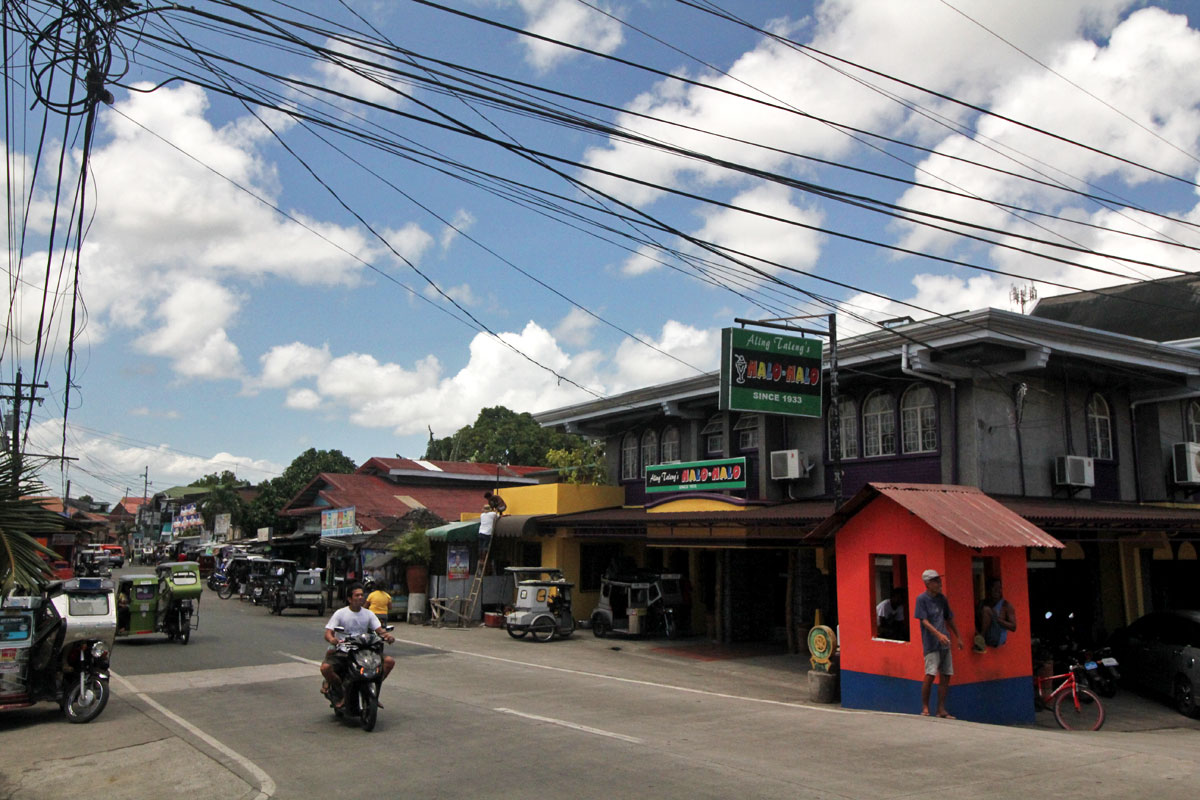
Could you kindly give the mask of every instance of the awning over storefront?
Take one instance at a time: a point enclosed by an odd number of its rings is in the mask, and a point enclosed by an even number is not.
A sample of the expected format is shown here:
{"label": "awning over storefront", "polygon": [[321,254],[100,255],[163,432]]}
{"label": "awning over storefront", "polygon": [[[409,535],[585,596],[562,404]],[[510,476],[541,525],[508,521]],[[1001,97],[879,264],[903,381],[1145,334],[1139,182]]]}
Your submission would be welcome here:
{"label": "awning over storefront", "polygon": [[328,549],[351,550],[371,538],[371,534],[360,534],[358,535],[339,537],[323,537],[317,542],[318,546]]}
{"label": "awning over storefront", "polygon": [[365,563],[364,568],[368,570],[374,570],[381,569],[386,566],[395,559],[396,555],[390,552],[387,552],[378,554]]}
{"label": "awning over storefront", "polygon": [[471,542],[478,539],[480,525],[479,520],[468,520],[470,521],[455,522],[429,529],[425,532],[431,542]]}

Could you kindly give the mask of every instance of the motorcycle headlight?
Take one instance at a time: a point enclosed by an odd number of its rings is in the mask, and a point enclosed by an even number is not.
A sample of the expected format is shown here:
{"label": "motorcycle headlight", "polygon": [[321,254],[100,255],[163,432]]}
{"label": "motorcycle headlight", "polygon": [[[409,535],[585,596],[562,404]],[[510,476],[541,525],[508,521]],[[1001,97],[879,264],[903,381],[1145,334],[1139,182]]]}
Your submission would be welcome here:
{"label": "motorcycle headlight", "polygon": [[104,642],[98,641],[91,646],[91,654],[94,660],[102,660],[108,657],[109,651]]}

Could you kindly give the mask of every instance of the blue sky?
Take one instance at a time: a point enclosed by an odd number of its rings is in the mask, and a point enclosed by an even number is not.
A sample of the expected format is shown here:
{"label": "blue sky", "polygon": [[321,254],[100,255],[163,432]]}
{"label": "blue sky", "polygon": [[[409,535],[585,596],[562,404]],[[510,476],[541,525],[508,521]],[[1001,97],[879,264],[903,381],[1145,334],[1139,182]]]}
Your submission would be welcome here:
{"label": "blue sky", "polygon": [[[428,435],[447,436],[491,404],[535,412],[714,369],[721,330],[736,318],[838,312],[841,331],[866,333],[874,320],[1012,305],[1012,287],[1036,285],[1039,295],[1175,273],[1111,256],[1194,272],[1196,244],[1196,185],[1200,128],[1200,38],[1193,4],[1089,0],[969,0],[728,1],[714,5],[756,27],[875,71],[817,59],[782,41],[682,4],[656,0],[476,0],[445,5],[509,27],[497,27],[414,2],[298,3],[320,19],[266,0],[250,3],[298,39],[286,50],[231,24],[266,25],[219,2],[194,6],[214,18],[159,11],[119,25],[112,107],[101,105],[91,154],[66,443],[72,466],[42,473],[52,489],[108,499],[139,492],[144,468],[158,489],[226,468],[255,482],[276,474],[306,447],[339,448],[360,463],[371,456],[421,456]],[[9,96],[15,200],[10,248],[10,316],[2,379],[12,382],[18,366],[49,384],[30,428],[29,451],[62,449],[71,279],[69,260],[51,259],[52,314],[42,315],[48,246],[63,247],[48,237],[64,120],[52,115],[38,177],[31,178],[42,118],[24,89]],[[432,85],[434,59],[561,93],[539,99],[645,137],[636,143],[535,118],[470,98],[463,83]],[[854,208],[796,186],[797,180],[990,227],[986,243]],[[524,205],[471,184],[482,171],[530,188]],[[67,215],[82,148],[77,119],[70,130],[63,211]],[[837,233],[1013,274],[1001,275],[847,240]],[[1035,257],[1048,248],[1018,236],[1074,243],[1066,264]],[[498,144],[507,141],[550,157],[562,176]],[[949,101],[948,96],[1053,133],[1056,139]],[[524,30],[622,59],[624,63],[525,37]],[[1122,197],[1104,206],[1047,183]],[[431,123],[468,126],[498,140],[482,141]],[[731,261],[702,252],[696,242],[746,254]],[[224,80],[257,111],[214,89]],[[887,80],[885,74],[940,93],[944,98]],[[419,83],[371,65],[413,71]],[[494,100],[500,84],[485,82],[480,91]],[[322,116],[320,130],[296,116]],[[887,181],[845,167],[885,172]],[[47,346],[35,348],[41,318]]]}

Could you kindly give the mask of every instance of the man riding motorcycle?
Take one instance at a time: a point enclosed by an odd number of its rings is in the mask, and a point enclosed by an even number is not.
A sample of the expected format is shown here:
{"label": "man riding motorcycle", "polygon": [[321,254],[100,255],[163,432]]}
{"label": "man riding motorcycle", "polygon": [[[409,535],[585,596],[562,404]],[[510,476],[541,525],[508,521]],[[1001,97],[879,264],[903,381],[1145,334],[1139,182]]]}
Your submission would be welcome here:
{"label": "man riding motorcycle", "polygon": [[[395,639],[382,625],[376,615],[363,607],[364,599],[363,587],[356,583],[348,588],[348,606],[335,611],[325,627],[324,638],[330,645],[320,669],[325,681],[322,692],[328,694],[331,690],[340,697],[335,706],[341,708],[345,702],[341,678],[347,660],[335,649],[339,641],[338,627],[342,627],[341,636],[348,637],[370,631],[374,631],[387,642],[394,643]],[[392,657],[384,655],[380,681],[384,680],[396,664]]]}

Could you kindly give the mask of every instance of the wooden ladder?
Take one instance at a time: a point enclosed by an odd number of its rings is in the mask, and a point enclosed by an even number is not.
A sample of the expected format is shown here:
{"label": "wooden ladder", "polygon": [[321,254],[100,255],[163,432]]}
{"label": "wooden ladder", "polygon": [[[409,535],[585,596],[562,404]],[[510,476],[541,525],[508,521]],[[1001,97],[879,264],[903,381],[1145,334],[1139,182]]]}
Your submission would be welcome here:
{"label": "wooden ladder", "polygon": [[480,597],[483,580],[494,536],[488,536],[486,546],[481,549],[477,562],[476,571],[470,587],[461,619],[464,624],[470,624],[473,620],[475,609]]}

